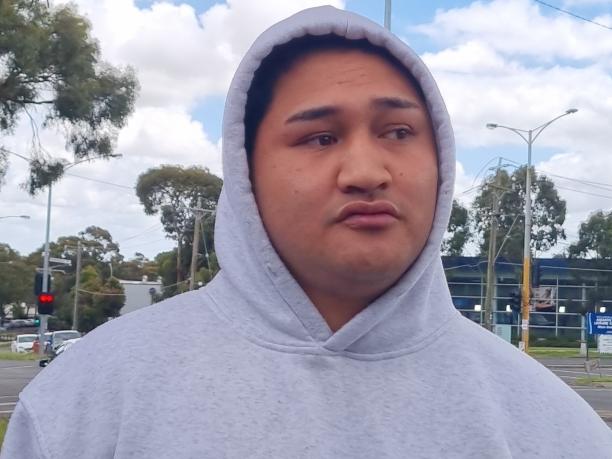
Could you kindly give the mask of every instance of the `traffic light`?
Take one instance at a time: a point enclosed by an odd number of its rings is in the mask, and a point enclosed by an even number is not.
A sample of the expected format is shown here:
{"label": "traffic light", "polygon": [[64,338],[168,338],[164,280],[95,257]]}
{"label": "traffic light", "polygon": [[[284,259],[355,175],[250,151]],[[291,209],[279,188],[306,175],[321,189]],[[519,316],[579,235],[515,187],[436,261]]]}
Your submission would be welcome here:
{"label": "traffic light", "polygon": [[[36,272],[35,276],[34,289],[34,294],[37,296],[43,293],[43,276],[42,272]],[[48,276],[47,291],[51,290],[51,275],[49,274]]]}
{"label": "traffic light", "polygon": [[34,319],[34,325],[37,327],[41,326],[40,325],[40,319],[37,315]]}
{"label": "traffic light", "polygon": [[40,293],[37,298],[38,314],[44,314],[49,315],[53,314],[54,310],[54,294],[50,293]]}
{"label": "traffic light", "polygon": [[521,303],[522,295],[520,291],[514,291],[510,293],[510,306],[513,311],[520,311],[521,309]]}

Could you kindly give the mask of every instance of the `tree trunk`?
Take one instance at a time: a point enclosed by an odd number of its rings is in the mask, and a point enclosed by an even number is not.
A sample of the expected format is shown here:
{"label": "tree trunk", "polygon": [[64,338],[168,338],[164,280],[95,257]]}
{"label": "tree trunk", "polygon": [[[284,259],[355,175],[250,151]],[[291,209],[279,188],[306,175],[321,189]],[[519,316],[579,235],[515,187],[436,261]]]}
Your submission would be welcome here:
{"label": "tree trunk", "polygon": [[178,241],[177,250],[177,283],[181,282],[183,280],[182,277],[182,241],[179,237]]}

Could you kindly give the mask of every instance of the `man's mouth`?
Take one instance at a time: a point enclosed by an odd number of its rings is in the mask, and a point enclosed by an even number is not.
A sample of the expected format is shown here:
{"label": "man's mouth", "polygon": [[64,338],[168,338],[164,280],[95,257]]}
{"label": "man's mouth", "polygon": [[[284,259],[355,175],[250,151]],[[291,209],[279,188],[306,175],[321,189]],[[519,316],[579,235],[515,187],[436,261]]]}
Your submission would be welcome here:
{"label": "man's mouth", "polygon": [[346,225],[353,229],[364,229],[375,230],[384,229],[390,226],[399,219],[399,212],[396,206],[388,201],[378,201],[372,202],[357,201],[346,204],[342,207],[338,215],[337,221]]}

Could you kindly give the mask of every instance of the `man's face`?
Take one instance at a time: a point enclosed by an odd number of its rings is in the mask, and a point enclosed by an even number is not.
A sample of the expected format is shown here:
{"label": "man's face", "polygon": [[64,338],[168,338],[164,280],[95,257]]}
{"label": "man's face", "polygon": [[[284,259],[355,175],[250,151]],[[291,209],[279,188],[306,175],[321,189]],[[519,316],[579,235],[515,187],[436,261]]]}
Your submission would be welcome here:
{"label": "man's face", "polygon": [[259,210],[271,241],[285,263],[303,288],[330,290],[351,287],[356,295],[363,289],[381,293],[398,280],[419,255],[428,237],[434,216],[438,180],[435,142],[427,109],[410,82],[383,58],[358,51],[323,51],[303,57],[278,81],[271,105],[260,125],[256,138],[252,164],[252,181]]}

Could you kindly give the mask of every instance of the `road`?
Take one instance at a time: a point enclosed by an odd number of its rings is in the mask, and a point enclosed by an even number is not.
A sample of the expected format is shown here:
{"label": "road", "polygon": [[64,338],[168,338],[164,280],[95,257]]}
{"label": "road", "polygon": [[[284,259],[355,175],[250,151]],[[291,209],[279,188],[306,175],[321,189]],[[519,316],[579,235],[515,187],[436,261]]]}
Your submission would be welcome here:
{"label": "road", "polygon": [[[585,371],[583,359],[573,358],[567,358],[561,359],[558,358],[554,359],[539,359],[540,362],[546,366],[571,387],[597,411],[612,429],[612,388],[576,386],[575,379],[583,377],[587,377],[588,373]],[[602,376],[612,376],[612,359],[601,360],[602,367],[594,373],[599,376],[599,370]]]}
{"label": "road", "polygon": [[38,366],[38,362],[34,361],[14,361],[0,360],[0,416],[9,416],[13,410],[19,393],[26,384],[43,369]]}
{"label": "road", "polygon": [[[587,376],[583,364],[583,359],[540,359],[540,361],[570,386],[592,406],[608,424],[612,429],[612,388],[590,387],[581,387],[574,384],[576,378]],[[0,416],[9,416],[13,410],[19,393],[26,384],[42,370],[35,361],[6,361],[0,360]],[[601,370],[602,375],[612,376],[612,361],[608,361]]]}

